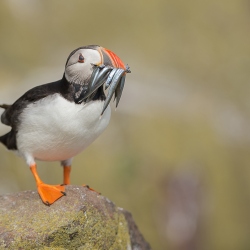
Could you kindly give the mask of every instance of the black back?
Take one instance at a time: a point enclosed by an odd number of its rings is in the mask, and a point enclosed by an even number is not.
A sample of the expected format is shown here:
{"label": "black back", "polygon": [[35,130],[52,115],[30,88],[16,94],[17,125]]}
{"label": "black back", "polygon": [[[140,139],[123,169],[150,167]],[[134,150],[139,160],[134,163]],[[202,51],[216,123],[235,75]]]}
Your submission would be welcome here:
{"label": "black back", "polygon": [[[16,135],[18,131],[18,126],[20,123],[20,115],[27,106],[28,105],[46,97],[55,94],[59,94],[66,99],[71,102],[76,102],[76,98],[75,94],[79,87],[78,84],[70,83],[66,80],[65,76],[60,80],[55,82],[49,83],[32,88],[23,95],[16,101],[11,105],[1,105],[1,107],[5,109],[1,117],[1,122],[6,125],[13,127],[10,132],[0,137],[0,142],[4,144],[8,149],[17,149],[16,140]],[[105,100],[105,96],[102,85],[97,91],[92,99],[93,100]]]}

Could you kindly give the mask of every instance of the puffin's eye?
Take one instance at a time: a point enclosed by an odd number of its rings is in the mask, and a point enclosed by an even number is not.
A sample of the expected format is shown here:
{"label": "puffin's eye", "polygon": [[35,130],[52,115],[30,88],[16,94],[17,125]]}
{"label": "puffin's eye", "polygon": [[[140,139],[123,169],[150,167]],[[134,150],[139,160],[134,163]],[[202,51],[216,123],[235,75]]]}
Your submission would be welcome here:
{"label": "puffin's eye", "polygon": [[84,58],[82,54],[80,53],[78,60],[78,62],[83,63],[84,63]]}

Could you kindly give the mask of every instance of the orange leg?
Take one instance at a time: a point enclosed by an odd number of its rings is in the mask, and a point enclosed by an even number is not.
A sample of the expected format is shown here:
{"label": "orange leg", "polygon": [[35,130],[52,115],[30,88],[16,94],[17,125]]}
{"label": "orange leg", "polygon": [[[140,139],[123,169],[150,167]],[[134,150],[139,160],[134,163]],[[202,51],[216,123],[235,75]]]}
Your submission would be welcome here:
{"label": "orange leg", "polygon": [[38,175],[36,166],[35,164],[30,166],[30,169],[36,181],[38,192],[42,200],[46,205],[50,205],[54,203],[56,200],[65,195],[66,195],[65,191],[65,187],[60,185],[52,185],[44,184]]}
{"label": "orange leg", "polygon": [[64,166],[64,180],[63,184],[68,185],[70,184],[70,178],[71,166]]}

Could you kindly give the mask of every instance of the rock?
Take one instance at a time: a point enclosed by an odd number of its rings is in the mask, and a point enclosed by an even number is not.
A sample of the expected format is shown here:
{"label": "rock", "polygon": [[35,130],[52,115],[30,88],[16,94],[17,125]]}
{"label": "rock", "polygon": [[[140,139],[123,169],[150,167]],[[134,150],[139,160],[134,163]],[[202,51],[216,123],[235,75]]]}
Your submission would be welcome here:
{"label": "rock", "polygon": [[146,250],[151,249],[139,231],[130,213],[121,208],[116,207],[113,202],[85,187],[75,186],[66,186],[67,196],[63,197],[50,206],[44,205],[39,197],[38,193],[34,191],[27,191],[14,194],[0,196],[0,249],[76,249],[87,250],[95,249],[122,250],[126,249],[139,250]]}

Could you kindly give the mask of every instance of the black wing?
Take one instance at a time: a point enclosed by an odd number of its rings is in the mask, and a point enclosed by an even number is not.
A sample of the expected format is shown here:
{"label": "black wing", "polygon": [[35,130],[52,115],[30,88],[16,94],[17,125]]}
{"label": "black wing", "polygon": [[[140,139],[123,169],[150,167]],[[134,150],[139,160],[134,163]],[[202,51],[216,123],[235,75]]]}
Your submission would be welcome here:
{"label": "black wing", "polygon": [[1,116],[1,122],[6,125],[13,127],[10,132],[0,137],[0,142],[4,144],[8,149],[17,149],[16,140],[17,129],[19,121],[19,116],[28,104],[33,103],[41,99],[53,94],[58,93],[66,98],[71,101],[73,100],[71,87],[64,77],[61,80],[54,82],[38,86],[33,88],[28,91],[23,95],[16,101],[11,105],[5,105],[7,104],[0,105],[0,108],[6,109]]}
{"label": "black wing", "polygon": [[18,122],[19,115],[21,114],[24,109],[28,104],[33,103],[50,95],[57,93],[61,94],[61,95],[70,100],[72,98],[69,92],[69,85],[67,81],[63,78],[63,79],[58,81],[38,86],[33,88],[28,91],[23,95],[16,101],[11,105],[1,105],[0,107],[5,108],[5,110],[2,115],[1,118],[1,122],[6,125],[10,126],[14,129],[16,129]]}

